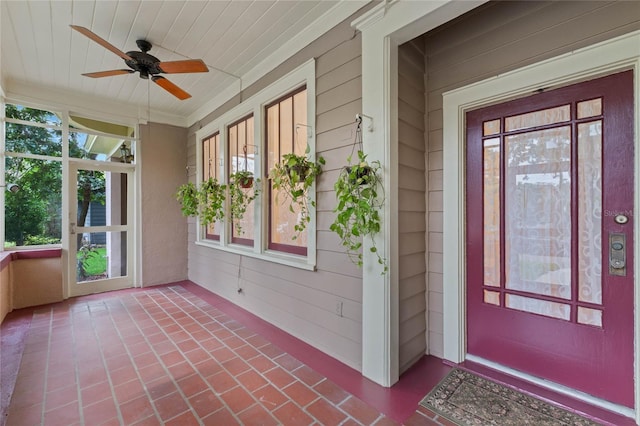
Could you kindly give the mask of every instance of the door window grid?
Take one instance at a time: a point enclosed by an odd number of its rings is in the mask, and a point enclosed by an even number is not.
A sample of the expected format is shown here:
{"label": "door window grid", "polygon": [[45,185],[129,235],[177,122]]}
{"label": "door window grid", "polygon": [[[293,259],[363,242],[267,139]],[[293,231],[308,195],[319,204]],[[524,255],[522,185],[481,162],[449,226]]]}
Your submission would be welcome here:
{"label": "door window grid", "polygon": [[[598,98],[517,116],[497,118],[483,122],[483,171],[484,283],[483,298],[485,303],[595,326],[602,327],[601,292],[601,208],[602,198],[600,177],[596,182],[584,182],[595,174],[601,175],[602,125],[602,99]],[[542,171],[543,182],[549,180],[549,173],[560,181],[575,173],[584,189],[575,194],[569,189],[570,197],[559,210],[571,210],[571,197],[577,196],[580,200],[578,207],[580,218],[578,225],[569,225],[569,231],[576,230],[578,235],[569,238],[569,254],[564,253],[559,262],[550,262],[549,256],[536,257],[530,253],[530,247],[521,247],[515,252],[516,264],[504,262],[513,236],[506,237],[505,206],[501,201],[506,195],[506,182],[500,178],[507,170],[509,138],[550,130],[557,132],[564,127],[565,137],[557,135],[536,148],[541,135],[537,134],[532,149],[521,149],[523,157],[517,166],[530,172],[522,174],[517,196],[523,199],[525,177],[531,178],[536,167]],[[549,159],[540,166],[533,162],[536,153],[543,157],[561,145],[560,141],[567,139],[567,132],[578,136],[571,144],[572,148],[561,149],[564,163],[576,163],[576,167],[561,166],[555,170],[549,170]],[[572,252],[575,248],[589,253],[591,262],[580,257],[577,274],[572,273]],[[515,286],[509,286],[509,274],[512,268],[520,274]],[[573,274],[578,276],[578,291],[572,291]],[[549,212],[559,211],[555,208]]]}

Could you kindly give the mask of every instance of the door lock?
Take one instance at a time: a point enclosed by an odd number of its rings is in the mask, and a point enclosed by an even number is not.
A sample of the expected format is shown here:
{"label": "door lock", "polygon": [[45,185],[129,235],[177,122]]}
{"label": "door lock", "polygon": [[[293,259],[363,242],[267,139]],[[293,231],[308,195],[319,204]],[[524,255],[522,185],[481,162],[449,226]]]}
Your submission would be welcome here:
{"label": "door lock", "polygon": [[609,275],[626,276],[626,254],[625,252],[626,238],[625,234],[615,233],[609,233]]}

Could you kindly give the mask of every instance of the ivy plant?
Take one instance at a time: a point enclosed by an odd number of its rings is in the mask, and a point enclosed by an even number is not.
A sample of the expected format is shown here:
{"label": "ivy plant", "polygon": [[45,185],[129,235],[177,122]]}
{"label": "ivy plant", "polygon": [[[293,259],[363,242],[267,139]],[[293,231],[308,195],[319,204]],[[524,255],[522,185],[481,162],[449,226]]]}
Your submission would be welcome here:
{"label": "ivy plant", "polygon": [[203,182],[198,193],[198,201],[200,213],[200,224],[204,226],[223,220],[224,216],[226,185],[221,184],[214,178],[209,178],[208,180]]}
{"label": "ivy plant", "polygon": [[226,186],[219,184],[215,178],[211,178],[202,183],[199,189],[191,182],[181,185],[177,190],[176,198],[181,205],[181,211],[184,216],[199,216],[202,225],[206,226],[210,224],[223,219],[224,215],[224,205]]}
{"label": "ivy plant", "polygon": [[260,192],[259,187],[260,179],[254,179],[253,173],[248,171],[238,171],[230,175],[229,179],[230,181],[229,186],[230,206],[231,216],[234,221],[234,227],[240,235],[244,232],[241,227],[240,222],[243,218],[250,203],[254,201]]}
{"label": "ivy plant", "polygon": [[179,186],[176,196],[177,201],[181,204],[181,211],[184,216],[196,216],[198,213],[198,191],[195,184],[191,182]]}
{"label": "ivy plant", "polygon": [[276,164],[270,172],[270,176],[273,189],[277,191],[276,202],[280,202],[280,197],[284,197],[283,204],[288,202],[288,207],[290,212],[295,213],[297,206],[299,213],[299,218],[297,222],[294,226],[296,233],[291,239],[296,239],[299,234],[304,230],[310,221],[309,210],[309,205],[315,208],[315,202],[310,200],[308,194],[309,189],[317,178],[322,172],[322,167],[325,163],[324,157],[319,157],[316,163],[308,158],[310,153],[309,147],[306,148],[305,155],[301,156],[293,153],[285,154],[280,162]]}
{"label": "ivy plant", "polygon": [[379,193],[383,187],[380,174],[381,166],[379,161],[367,161],[366,155],[359,149],[357,164],[351,164],[352,159],[350,155],[347,160],[350,165],[342,169],[334,186],[337,202],[335,210],[336,218],[329,228],[338,235],[352,262],[362,267],[363,263],[362,247],[363,243],[363,238],[368,237],[371,241],[370,251],[376,254],[379,263],[383,268],[383,275],[388,269],[387,261],[379,253],[375,243],[374,236],[381,231],[380,211],[384,204],[384,194]]}

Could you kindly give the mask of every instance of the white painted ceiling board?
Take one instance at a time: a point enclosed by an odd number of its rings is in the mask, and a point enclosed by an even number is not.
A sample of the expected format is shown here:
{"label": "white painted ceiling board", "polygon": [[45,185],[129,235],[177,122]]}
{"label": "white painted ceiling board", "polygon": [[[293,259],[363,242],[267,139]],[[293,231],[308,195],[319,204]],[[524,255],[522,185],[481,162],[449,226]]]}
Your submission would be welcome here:
{"label": "white painted ceiling board", "polygon": [[[316,21],[323,23],[327,30],[349,16],[370,0],[229,0],[209,1],[182,0],[162,1],[120,0],[23,0],[19,1],[0,1],[0,51],[2,67],[0,73],[5,93],[11,97],[64,104],[71,98],[83,105],[96,105],[90,109],[98,112],[102,107],[107,115],[130,114],[133,110],[141,117],[146,117],[149,99],[152,116],[176,124],[187,125],[196,116],[202,116],[231,97],[240,87],[239,80],[228,74],[244,77],[250,72],[251,78],[271,70],[277,64],[270,62],[275,50],[289,44],[293,47],[290,56],[303,45],[292,43]],[[163,61],[202,58],[210,68],[209,73],[165,74],[166,78],[191,94],[192,98],[181,101],[153,83],[140,79],[137,73],[103,78],[85,78],[82,73],[128,68],[120,57],[70,28],[70,24],[79,25],[87,28],[122,51],[138,50],[135,40],[146,39],[154,45],[149,53]]]}

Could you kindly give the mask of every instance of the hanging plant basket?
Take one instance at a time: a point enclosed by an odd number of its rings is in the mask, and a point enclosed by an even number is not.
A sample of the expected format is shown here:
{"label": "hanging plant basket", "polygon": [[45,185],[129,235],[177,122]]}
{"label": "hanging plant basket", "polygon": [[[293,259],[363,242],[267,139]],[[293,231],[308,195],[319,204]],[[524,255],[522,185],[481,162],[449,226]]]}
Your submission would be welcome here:
{"label": "hanging plant basket", "polygon": [[351,184],[356,185],[364,185],[368,183],[375,178],[375,172],[372,167],[365,163],[356,167],[352,166],[345,166],[344,171],[348,174],[348,178]]}
{"label": "hanging plant basket", "polygon": [[240,235],[244,233],[241,224],[241,220],[243,219],[249,205],[258,196],[259,192],[258,184],[254,186],[254,182],[259,183],[260,179],[254,179],[253,173],[248,171],[240,171],[229,175],[230,208],[231,216],[234,222],[234,227]]}
{"label": "hanging plant basket", "polygon": [[276,164],[270,172],[270,176],[273,189],[277,191],[276,202],[281,200],[278,198],[284,197],[283,203],[289,202],[289,212],[299,211],[299,221],[293,226],[296,233],[291,239],[296,239],[310,221],[309,212],[309,204],[315,208],[315,202],[308,199],[308,191],[322,171],[322,167],[325,163],[324,158],[319,157],[316,163],[308,158],[309,152],[309,147],[307,147],[304,157],[293,153],[285,154],[282,158],[281,162]]}
{"label": "hanging plant basket", "polygon": [[354,146],[359,144],[359,149],[357,153],[357,162],[353,165],[351,154],[347,159],[348,165],[341,170],[337,180],[334,185],[337,203],[334,212],[336,216],[334,221],[330,226],[330,230],[337,234],[351,261],[362,268],[363,264],[363,256],[362,252],[363,238],[368,237],[371,243],[369,251],[377,256],[377,261],[382,267],[382,274],[386,273],[388,269],[387,261],[377,250],[374,238],[382,229],[380,213],[384,204],[384,189],[381,174],[381,165],[379,161],[368,161],[366,155],[362,150],[361,132],[360,127],[362,121],[358,121]]}
{"label": "hanging plant basket", "polygon": [[254,181],[254,176],[252,172],[248,171],[239,171],[230,175],[229,177],[231,184],[236,185],[244,189],[247,189],[253,187]]}

